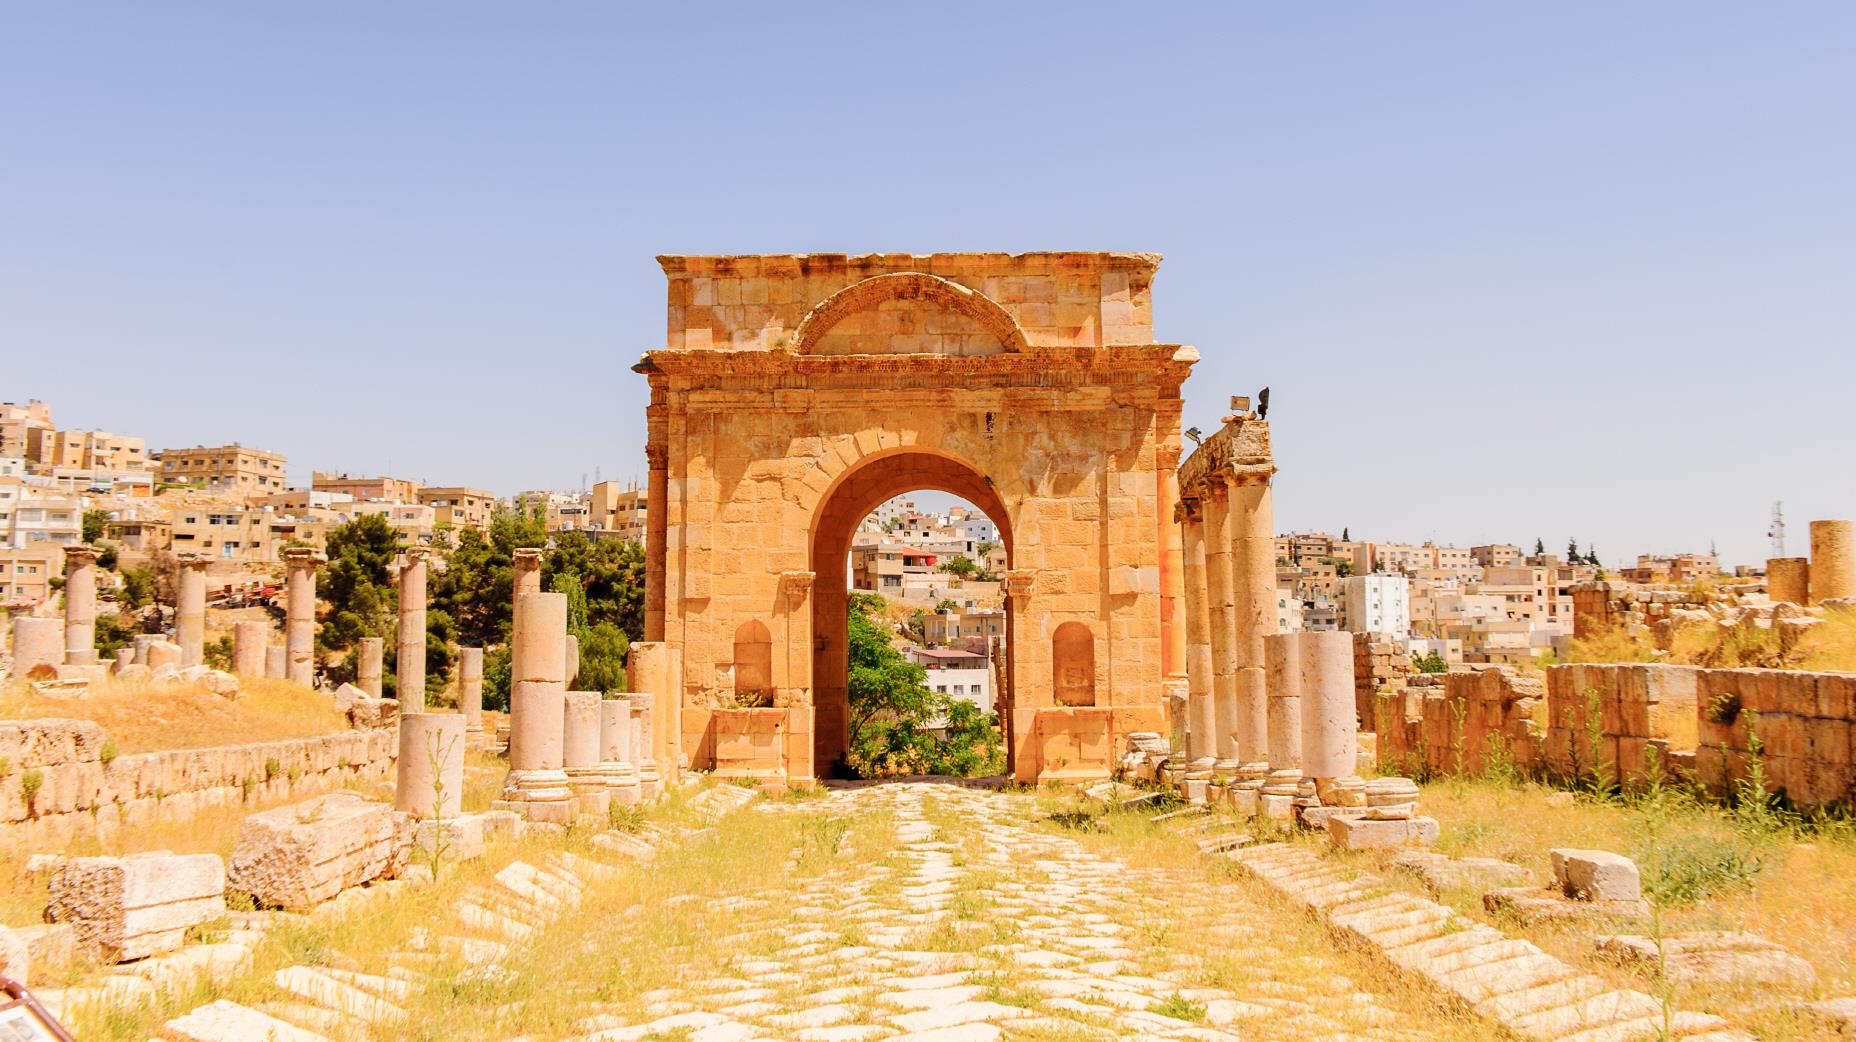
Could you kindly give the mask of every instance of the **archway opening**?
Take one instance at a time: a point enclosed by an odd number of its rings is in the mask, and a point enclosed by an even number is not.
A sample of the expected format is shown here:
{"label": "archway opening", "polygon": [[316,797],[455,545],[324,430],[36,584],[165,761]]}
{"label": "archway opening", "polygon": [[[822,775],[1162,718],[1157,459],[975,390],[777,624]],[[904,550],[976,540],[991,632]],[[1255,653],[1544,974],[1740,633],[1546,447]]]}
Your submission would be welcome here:
{"label": "archway opening", "polygon": [[[947,709],[920,726],[958,745],[971,735],[975,712],[998,726],[996,742],[1009,763],[1012,708],[1010,654],[1012,626],[1003,587],[1013,548],[1011,514],[984,475],[965,462],[930,451],[902,450],[868,458],[831,488],[818,509],[811,535],[814,652],[813,679],[815,771],[822,777],[854,776],[853,761],[867,769],[872,720],[867,697],[853,707],[850,681],[853,596],[863,617],[876,623],[901,660],[923,668],[922,684]],[[859,627],[860,639],[872,640],[872,630]],[[972,709],[951,705],[956,699]]]}

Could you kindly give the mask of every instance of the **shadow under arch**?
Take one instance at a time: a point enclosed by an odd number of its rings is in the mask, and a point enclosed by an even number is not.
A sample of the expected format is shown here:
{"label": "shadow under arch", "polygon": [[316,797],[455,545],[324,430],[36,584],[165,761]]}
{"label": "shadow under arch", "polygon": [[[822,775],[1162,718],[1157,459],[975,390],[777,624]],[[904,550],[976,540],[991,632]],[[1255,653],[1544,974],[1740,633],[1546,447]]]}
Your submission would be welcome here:
{"label": "shadow under arch", "polygon": [[[819,500],[810,531],[811,568],[816,577],[813,589],[813,635],[814,771],[826,778],[840,768],[849,746],[848,661],[848,556],[856,528],[869,513],[894,495],[922,489],[941,491],[966,499],[993,520],[1010,562],[1013,552],[1013,516],[980,469],[952,455],[933,450],[906,447],[870,454],[842,475]],[[996,699],[1010,759],[1011,661],[1007,655],[1005,684]],[[1012,620],[1007,606],[1007,643],[1011,640]]]}

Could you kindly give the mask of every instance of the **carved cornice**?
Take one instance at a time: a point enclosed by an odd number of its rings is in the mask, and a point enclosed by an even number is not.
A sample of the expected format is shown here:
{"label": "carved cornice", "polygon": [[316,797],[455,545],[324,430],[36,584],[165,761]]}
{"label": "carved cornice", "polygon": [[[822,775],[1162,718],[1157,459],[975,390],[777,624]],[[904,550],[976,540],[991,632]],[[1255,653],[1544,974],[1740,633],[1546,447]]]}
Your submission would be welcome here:
{"label": "carved cornice", "polygon": [[801,603],[810,595],[815,579],[815,573],[810,571],[789,571],[781,573],[780,580],[782,594],[795,604]]}
{"label": "carved cornice", "polygon": [[1210,492],[1217,486],[1267,483],[1276,470],[1271,449],[1269,426],[1266,421],[1252,418],[1237,418],[1227,422],[1223,428],[1204,440],[1180,466],[1178,477],[1184,499],[1201,492]]}

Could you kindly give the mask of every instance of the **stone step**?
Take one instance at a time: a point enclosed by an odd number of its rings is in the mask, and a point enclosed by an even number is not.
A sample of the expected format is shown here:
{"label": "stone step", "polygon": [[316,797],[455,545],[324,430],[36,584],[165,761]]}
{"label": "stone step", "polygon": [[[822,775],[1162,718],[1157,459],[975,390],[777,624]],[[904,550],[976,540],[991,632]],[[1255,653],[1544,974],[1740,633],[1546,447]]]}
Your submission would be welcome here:
{"label": "stone step", "polygon": [[320,971],[335,980],[371,994],[378,998],[395,1003],[405,1001],[413,991],[413,985],[406,980],[388,976],[383,976],[333,968],[324,968]]}
{"label": "stone step", "polygon": [[319,1005],[371,1022],[396,1019],[404,1015],[404,1011],[392,1003],[370,992],[333,976],[334,971],[299,965],[278,970],[273,976],[273,983],[282,989],[312,1004]]}
{"label": "stone step", "polygon": [[1643,1018],[1661,1018],[1663,1008],[1655,1000],[1640,992],[1618,989],[1603,992],[1567,1005],[1540,1011],[1515,1019],[1510,1026],[1517,1032],[1538,1038],[1554,1039],[1600,1027]]}
{"label": "stone step", "polygon": [[271,1001],[258,1004],[258,1009],[276,1019],[323,1033],[337,1039],[345,1039],[364,1036],[368,1031],[365,1021],[322,1006],[301,1002]]}
{"label": "stone step", "polygon": [[217,1000],[166,1022],[161,1031],[162,1035],[173,1042],[329,1042],[329,1037],[299,1027],[256,1010],[225,1000]]}

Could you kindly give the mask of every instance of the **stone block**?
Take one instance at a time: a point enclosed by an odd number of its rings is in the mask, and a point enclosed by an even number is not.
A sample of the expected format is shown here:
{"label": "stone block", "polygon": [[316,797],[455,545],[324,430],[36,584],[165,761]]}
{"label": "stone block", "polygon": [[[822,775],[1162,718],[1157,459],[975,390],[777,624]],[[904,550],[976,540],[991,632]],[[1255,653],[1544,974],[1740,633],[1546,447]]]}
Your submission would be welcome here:
{"label": "stone block", "polygon": [[221,998],[164,1024],[165,1036],[184,1042],[329,1042],[325,1036],[293,1026],[289,1023]]}
{"label": "stone block", "polygon": [[1665,937],[1660,954],[1654,938],[1636,935],[1615,935],[1598,938],[1596,946],[1600,955],[1654,972],[1660,960],[1663,971],[1673,980],[1705,984],[1754,984],[1805,992],[1817,984],[1817,971],[1807,961],[1756,935],[1738,932],[1697,931],[1680,933]]}
{"label": "stone block", "polygon": [[25,943],[31,965],[39,968],[41,975],[49,968],[62,968],[68,966],[77,957],[76,934],[74,925],[61,923],[12,928],[13,935]]}
{"label": "stone block", "polygon": [[351,792],[339,792],[246,817],[242,825],[231,862],[228,884],[231,889],[250,894],[260,906],[303,909],[333,898],[346,888],[395,875],[406,863],[411,848],[412,824],[409,816],[395,813],[389,804],[371,801]]}
{"label": "stone block", "polygon": [[1440,834],[1438,822],[1432,817],[1421,817],[1399,820],[1372,820],[1361,817],[1336,815],[1328,818],[1327,827],[1330,838],[1335,846],[1350,850],[1397,847],[1415,844],[1428,846],[1435,843]]}
{"label": "stone block", "polygon": [[0,924],[0,975],[11,979],[22,984],[29,984],[32,961],[27,940]]}
{"label": "stone block", "polygon": [[421,820],[416,823],[413,842],[418,857],[429,861],[436,848],[442,861],[455,861],[472,860],[482,855],[486,844],[484,815],[471,814],[439,821]]}
{"label": "stone block", "polygon": [[1493,914],[1510,916],[1522,924],[1566,922],[1606,922],[1616,920],[1641,920],[1649,917],[1649,904],[1644,901],[1589,901],[1571,899],[1554,888],[1510,888],[1491,890],[1483,895],[1484,907]]}
{"label": "stone block", "polygon": [[44,915],[49,922],[73,924],[77,948],[110,961],[128,961],[180,949],[187,928],[224,915],[225,863],[214,854],[179,855],[160,852],[117,857],[72,858],[55,868],[49,880],[50,898]]}
{"label": "stone block", "polygon": [[475,815],[480,823],[482,833],[486,841],[496,839],[513,839],[520,838],[525,822],[521,815],[513,811],[501,810],[491,810]]}
{"label": "stone block", "polygon": [[1641,883],[1639,869],[1629,858],[1607,851],[1556,847],[1549,852],[1555,884],[1568,898],[1591,901],[1635,901],[1641,899]]}

